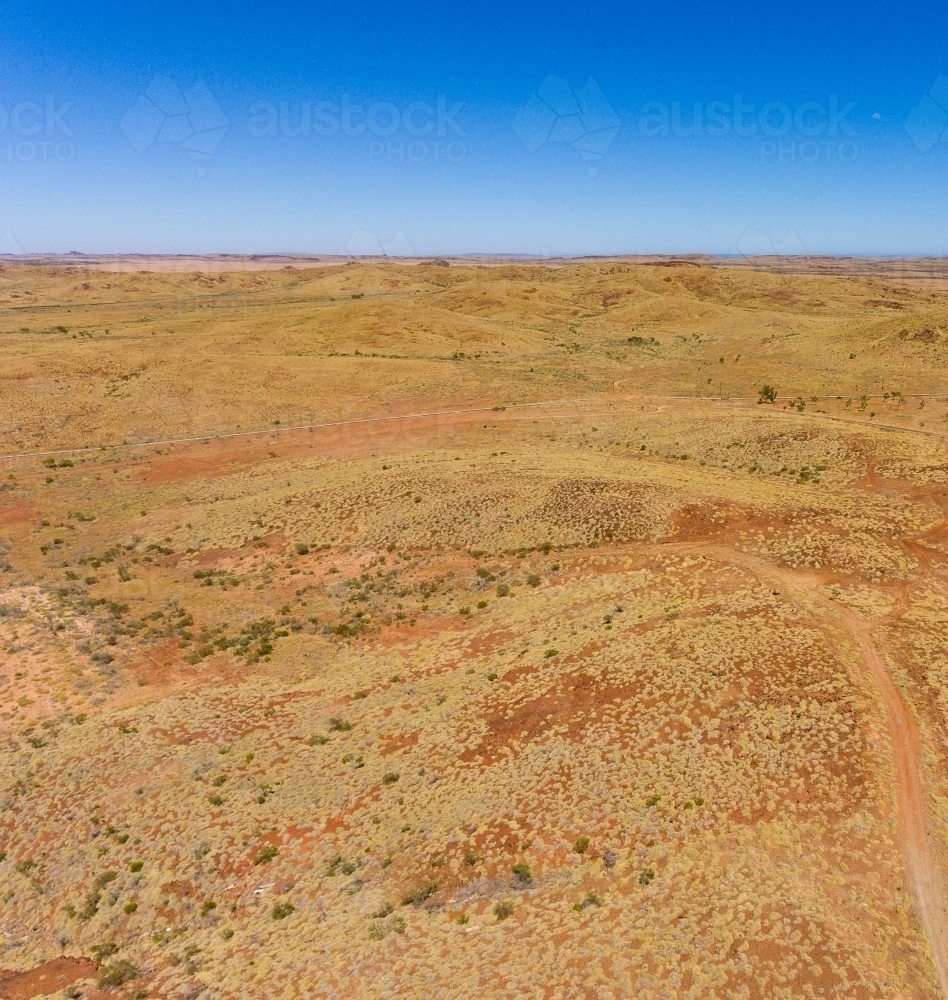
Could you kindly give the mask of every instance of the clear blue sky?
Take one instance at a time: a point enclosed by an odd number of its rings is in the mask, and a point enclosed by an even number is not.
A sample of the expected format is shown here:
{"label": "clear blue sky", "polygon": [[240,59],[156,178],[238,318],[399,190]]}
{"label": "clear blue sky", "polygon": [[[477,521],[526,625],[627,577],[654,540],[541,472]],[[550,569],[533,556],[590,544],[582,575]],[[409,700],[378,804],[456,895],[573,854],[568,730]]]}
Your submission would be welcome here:
{"label": "clear blue sky", "polygon": [[856,254],[948,254],[948,8],[945,4],[581,3],[282,3],[279,8],[213,0],[187,4],[7,1],[0,22],[0,250],[115,252],[320,252],[598,254],[629,252],[753,252],[777,250]]}

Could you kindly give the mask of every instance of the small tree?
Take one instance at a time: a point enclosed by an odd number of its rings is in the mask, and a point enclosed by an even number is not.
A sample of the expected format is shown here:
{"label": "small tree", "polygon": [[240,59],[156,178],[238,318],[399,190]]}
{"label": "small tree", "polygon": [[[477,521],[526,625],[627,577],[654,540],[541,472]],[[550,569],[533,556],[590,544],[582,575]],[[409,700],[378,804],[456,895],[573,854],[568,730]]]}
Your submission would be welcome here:
{"label": "small tree", "polygon": [[776,389],[767,383],[760,389],[759,393],[758,404],[767,403],[774,404],[776,397]]}

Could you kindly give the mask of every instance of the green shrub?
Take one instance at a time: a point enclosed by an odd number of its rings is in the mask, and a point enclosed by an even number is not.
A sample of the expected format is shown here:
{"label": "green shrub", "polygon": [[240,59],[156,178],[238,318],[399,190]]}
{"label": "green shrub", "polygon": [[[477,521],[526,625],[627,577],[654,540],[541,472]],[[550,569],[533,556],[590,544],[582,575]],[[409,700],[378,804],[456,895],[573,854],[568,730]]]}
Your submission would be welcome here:
{"label": "green shrub", "polygon": [[352,730],[352,724],[349,722],[339,718],[331,718],[329,721],[329,726],[330,730],[340,732],[346,732]]}
{"label": "green shrub", "polygon": [[257,866],[271,862],[278,854],[278,847],[275,845],[269,845],[260,851],[254,860],[254,865]]}
{"label": "green shrub", "polygon": [[529,886],[532,882],[532,876],[529,865],[523,862],[513,865],[512,872],[519,883]]}
{"label": "green shrub", "polygon": [[106,958],[110,957],[118,952],[118,945],[114,942],[110,942],[102,944],[93,945],[90,950],[97,963],[100,963]]}
{"label": "green shrub", "polygon": [[277,903],[273,908],[271,912],[271,916],[273,920],[280,920],[285,918],[295,911],[295,906],[287,901],[283,903]]}
{"label": "green shrub", "polygon": [[408,891],[402,896],[401,901],[402,906],[412,905],[419,906],[434,894],[437,890],[438,886],[436,882],[432,882]]}
{"label": "green shrub", "polygon": [[377,923],[370,926],[368,934],[370,939],[375,940],[382,940],[391,932],[401,934],[406,930],[406,922],[402,917],[398,916],[384,923]]}
{"label": "green shrub", "polygon": [[544,656],[546,658],[551,658],[559,655],[559,650],[555,648],[550,648],[545,651]]}
{"label": "green shrub", "polygon": [[129,868],[130,872],[135,873],[140,872],[143,867],[143,861],[134,861],[130,863]]}
{"label": "green shrub", "polygon": [[307,740],[308,746],[319,746],[324,745],[329,742],[329,738],[322,735],[314,735]]}
{"label": "green shrub", "polygon": [[575,852],[581,855],[587,851],[590,843],[589,837],[585,836],[580,836],[574,844],[574,852]]}
{"label": "green shrub", "polygon": [[639,883],[643,885],[648,885],[655,877],[655,873],[654,869],[647,867],[640,872],[638,879]]}
{"label": "green shrub", "polygon": [[384,784],[388,785],[396,783],[399,779],[399,774],[395,772],[389,772],[384,775],[382,780]]}
{"label": "green shrub", "polygon": [[510,587],[506,584],[500,584],[496,589],[496,593],[498,597],[507,597],[510,593]]}
{"label": "green shrub", "polygon": [[99,970],[96,982],[99,989],[104,989],[121,986],[137,977],[139,971],[132,962],[124,959],[106,966]]}
{"label": "green shrub", "polygon": [[97,914],[98,910],[98,905],[101,899],[101,894],[98,890],[87,894],[85,904],[81,910],[76,914],[81,921],[87,921]]}
{"label": "green shrub", "polygon": [[344,861],[340,855],[336,854],[330,860],[327,865],[325,874],[331,877],[336,875],[337,871],[341,871],[344,875],[350,875],[354,873],[358,866],[355,862],[348,861]]}
{"label": "green shrub", "polygon": [[539,586],[541,582],[541,578],[535,574],[531,574],[527,576],[526,581],[527,585],[534,588]]}
{"label": "green shrub", "polygon": [[501,921],[511,916],[514,912],[514,906],[512,902],[508,901],[499,901],[493,908],[493,912],[498,921]]}
{"label": "green shrub", "polygon": [[295,548],[297,554],[301,556],[305,555],[309,553],[309,546],[304,543],[298,543]]}
{"label": "green shrub", "polygon": [[123,908],[123,912],[128,915],[133,914],[137,909],[137,903],[133,902],[128,902]]}

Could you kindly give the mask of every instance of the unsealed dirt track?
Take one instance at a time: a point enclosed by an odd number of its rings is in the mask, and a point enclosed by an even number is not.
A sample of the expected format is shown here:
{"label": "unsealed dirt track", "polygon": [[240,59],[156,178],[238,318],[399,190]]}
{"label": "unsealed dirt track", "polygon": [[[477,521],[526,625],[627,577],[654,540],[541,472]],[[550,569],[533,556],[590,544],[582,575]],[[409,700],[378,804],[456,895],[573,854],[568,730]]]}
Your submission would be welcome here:
{"label": "unsealed dirt track", "polygon": [[848,609],[836,607],[835,612],[846,625],[858,643],[863,661],[870,671],[882,698],[886,713],[897,785],[900,831],[921,919],[927,933],[943,994],[948,995],[948,912],[944,888],[944,878],[929,847],[932,820],[926,807],[928,797],[922,785],[921,770],[922,751],[917,724],[888,673],[883,660],[871,638],[872,624],[863,623]]}
{"label": "unsealed dirt track", "polygon": [[[862,663],[880,696],[888,730],[898,812],[899,835],[920,921],[926,933],[943,995],[948,997],[948,908],[944,876],[929,844],[933,821],[928,806],[928,793],[922,783],[922,746],[916,721],[889,673],[871,635],[873,628],[884,623],[887,619],[865,622],[850,610],[819,593],[817,588],[826,581],[817,574],[792,571],[726,547],[689,544],[674,547],[703,554],[721,561],[738,563],[769,584],[777,585],[799,603],[828,616],[834,627],[840,627],[850,634],[858,645]],[[935,531],[941,531],[947,522],[943,522]]]}

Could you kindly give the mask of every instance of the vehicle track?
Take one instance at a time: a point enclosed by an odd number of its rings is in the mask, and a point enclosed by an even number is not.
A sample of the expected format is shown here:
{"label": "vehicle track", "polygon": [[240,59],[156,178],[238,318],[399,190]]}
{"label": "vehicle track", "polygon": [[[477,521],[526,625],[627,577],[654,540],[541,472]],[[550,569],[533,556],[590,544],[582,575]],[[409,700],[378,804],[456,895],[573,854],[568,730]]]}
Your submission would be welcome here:
{"label": "vehicle track", "polygon": [[[252,430],[205,434],[118,444],[86,446],[53,450],[0,454],[0,462],[12,462],[22,459],[75,455],[105,450],[114,451],[283,434],[300,431],[341,428],[369,424],[379,424],[428,418],[434,419],[457,415],[496,411],[500,409],[523,409],[597,403],[599,397],[592,396],[579,399],[571,398],[486,406],[476,406],[330,421]],[[621,397],[628,401],[648,400],[666,404],[680,402],[704,402],[715,403],[730,409],[751,409],[752,397],[691,396],[642,394]],[[775,410],[771,411],[798,418],[827,420],[926,436],[945,437],[945,433],[880,423],[870,424],[865,421],[823,414],[804,414]],[[948,398],[948,393],[903,393],[906,398]],[[620,386],[633,380],[617,380],[613,386],[617,392]],[[835,399],[835,396],[821,396],[820,399]]]}
{"label": "vehicle track", "polygon": [[[672,548],[701,553],[718,560],[739,564],[770,585],[777,585],[798,603],[823,613],[838,628],[844,629],[857,642],[863,667],[879,693],[887,725],[896,790],[899,837],[921,924],[926,934],[943,997],[948,997],[948,883],[930,844],[935,821],[928,807],[929,796],[922,779],[922,743],[916,720],[890,674],[872,636],[872,630],[901,616],[906,606],[904,590],[891,614],[868,622],[819,591],[818,587],[828,581],[822,576],[783,568],[726,546],[686,543]],[[948,526],[947,517],[936,528],[924,533],[923,537],[945,531]],[[923,564],[921,575],[909,584],[914,586],[929,573]]]}
{"label": "vehicle track", "polygon": [[[822,413],[804,413],[794,410],[769,407],[761,412],[776,414],[797,419],[834,422],[879,430],[892,431],[922,436],[942,438],[948,437],[948,432],[904,427],[896,425]],[[753,397],[659,395],[648,393],[637,393],[621,397],[630,402],[654,402],[663,406],[675,403],[708,403],[726,409],[760,413]],[[932,399],[948,399],[948,393],[902,393],[903,398]],[[617,380],[612,387],[618,392],[621,386],[634,380]],[[824,395],[815,398],[833,400],[837,399],[837,395]],[[870,394],[867,399],[884,398],[881,394]]]}
{"label": "vehicle track", "polygon": [[466,414],[595,403],[595,397],[581,399],[563,399],[539,401],[528,403],[512,403],[415,412],[277,427],[254,430],[202,434],[183,437],[108,445],[85,446],[55,450],[1,454],[0,461],[10,462],[21,459],[52,457],[106,451],[115,451],[167,446],[182,444],[277,435],[310,430],[331,429],[423,419],[433,419]]}

